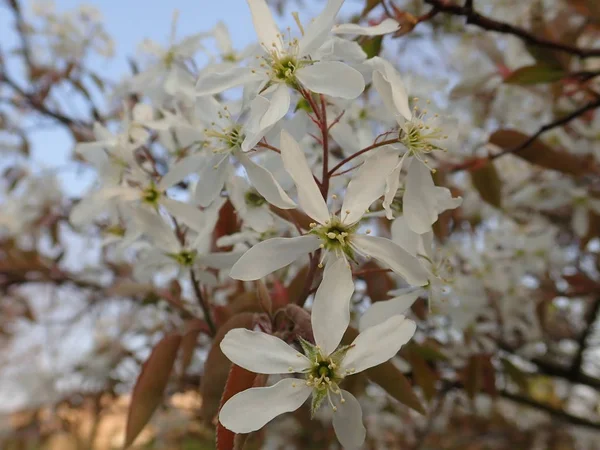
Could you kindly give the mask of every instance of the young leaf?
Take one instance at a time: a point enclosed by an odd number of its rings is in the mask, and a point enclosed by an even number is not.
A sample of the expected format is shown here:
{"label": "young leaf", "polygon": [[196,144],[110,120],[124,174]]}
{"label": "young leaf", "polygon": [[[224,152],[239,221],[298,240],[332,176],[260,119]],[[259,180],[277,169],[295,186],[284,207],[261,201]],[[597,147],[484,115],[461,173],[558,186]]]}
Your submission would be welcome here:
{"label": "young leaf", "polygon": [[[240,367],[232,363],[220,403],[220,408],[232,397],[236,394],[244,390],[251,388],[257,376],[258,375]],[[222,426],[220,422],[217,425],[216,442],[217,450],[233,450],[234,448],[235,433]]]}
{"label": "young leaf", "polygon": [[497,208],[501,208],[502,204],[502,181],[493,162],[489,162],[484,165],[470,172],[472,184],[485,202]]}
{"label": "young leaf", "polygon": [[232,317],[219,328],[207,357],[204,368],[204,375],[201,380],[200,390],[203,401],[200,411],[200,416],[207,420],[211,420],[217,413],[222,395],[226,384],[230,369],[231,363],[227,357],[222,352],[220,348],[220,343],[228,331],[235,328],[245,328],[250,329],[254,326],[255,314],[250,312],[243,312]]}
{"label": "young leaf", "polygon": [[438,377],[436,373],[421,356],[414,352],[410,352],[408,359],[412,367],[414,380],[418,386],[422,389],[425,399],[429,402],[433,399],[436,393],[436,384]]}
{"label": "young leaf", "polygon": [[523,86],[554,82],[563,78],[567,74],[562,68],[549,66],[542,64],[533,65],[522,67],[514,71],[504,79],[504,83],[507,84],[519,85]]}
{"label": "young leaf", "polygon": [[179,334],[170,334],[164,337],[154,348],[148,359],[143,366],[134,388],[128,414],[124,448],[129,447],[145,426],[161,401],[176,359],[182,338]]}
{"label": "young leaf", "polygon": [[[598,167],[588,158],[555,149],[538,138],[529,145],[523,149],[513,154],[527,161],[532,164],[549,169],[576,176],[598,172]],[[530,138],[526,134],[512,129],[500,129],[493,133],[489,138],[489,142],[507,151],[516,148]]]}

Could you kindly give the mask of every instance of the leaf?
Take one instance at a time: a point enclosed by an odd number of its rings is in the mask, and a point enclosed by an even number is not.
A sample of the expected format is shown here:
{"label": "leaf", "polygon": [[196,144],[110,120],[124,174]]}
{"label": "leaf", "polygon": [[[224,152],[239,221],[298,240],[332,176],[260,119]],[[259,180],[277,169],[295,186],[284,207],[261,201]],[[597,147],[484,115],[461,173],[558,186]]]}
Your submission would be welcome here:
{"label": "leaf", "polygon": [[[415,393],[411,384],[404,374],[390,361],[384,363],[366,370],[364,373],[370,380],[378,385],[390,395],[401,403],[422,414],[425,415],[425,410],[421,402]],[[354,339],[358,336],[358,331],[350,326],[346,332],[342,340],[342,344],[351,344]]]}
{"label": "leaf", "polygon": [[[258,375],[240,367],[232,363],[226,382],[223,394],[220,403],[220,408],[232,397],[236,394],[244,390],[251,388],[257,376]],[[218,422],[217,427],[216,440],[217,450],[233,450],[234,448],[235,433],[222,426],[220,422]]]}
{"label": "leaf", "polygon": [[309,266],[305,265],[299,270],[289,284],[287,288],[287,294],[289,303],[293,304],[297,304],[301,295],[303,294],[306,283]]}
{"label": "leaf", "polygon": [[418,355],[428,362],[447,361],[450,359],[439,350],[431,344],[427,343],[420,344],[412,341],[403,347],[403,348]]}
{"label": "leaf", "polygon": [[273,304],[270,294],[266,286],[262,280],[258,280],[255,282],[256,286],[256,294],[260,305],[263,310],[268,314],[272,314]]}
{"label": "leaf", "polygon": [[[558,171],[562,173],[578,176],[590,173],[598,173],[598,168],[590,158],[580,156],[553,148],[539,139],[537,139],[525,148],[512,154],[540,167]],[[507,151],[516,148],[529,138],[529,136],[516,130],[508,129],[499,129],[490,136],[489,142]]]}
{"label": "leaf", "polygon": [[254,313],[248,312],[243,312],[232,317],[218,329],[205,363],[204,370],[204,375],[201,380],[200,391],[203,400],[200,411],[200,415],[207,420],[211,420],[217,413],[230,370],[231,363],[227,357],[223,354],[220,348],[220,343],[228,331],[235,328],[242,328],[251,329],[254,324],[255,317]]}
{"label": "leaf", "polygon": [[196,349],[198,336],[202,333],[209,335],[211,334],[210,329],[205,321],[201,319],[191,319],[186,324],[186,331],[182,338],[181,347],[181,354],[180,375],[184,376],[191,362]]}
{"label": "leaf", "polygon": [[490,161],[482,166],[471,171],[470,174],[473,185],[485,202],[497,208],[501,208],[502,204],[502,181],[493,162]]}
{"label": "leaf", "polygon": [[377,36],[370,38],[366,39],[362,42],[361,47],[366,54],[367,54],[367,58],[371,58],[379,55],[382,49],[383,36]]}
{"label": "leaf", "polygon": [[425,397],[428,402],[432,400],[436,393],[436,384],[438,377],[434,370],[428,365],[424,358],[412,351],[407,358],[412,368],[414,381],[422,390]]}
{"label": "leaf", "polygon": [[310,224],[315,221],[307,215],[300,211],[296,209],[281,209],[274,206],[270,204],[270,210],[278,216],[283,219],[293,224],[297,225],[301,228],[306,230],[310,230]]}
{"label": "leaf", "polygon": [[549,66],[542,64],[535,64],[528,66],[522,67],[514,71],[504,79],[504,84],[509,84],[525,86],[546,83],[551,83],[559,80],[566,76],[566,72],[562,68]]}
{"label": "leaf", "polygon": [[391,298],[388,292],[396,287],[396,284],[391,276],[389,272],[377,271],[379,269],[383,269],[377,263],[371,260],[361,266],[361,270],[366,270],[370,271],[360,275],[360,277],[365,281],[367,294],[373,303]]}
{"label": "leaf", "polygon": [[143,366],[134,388],[128,413],[124,448],[129,447],[145,426],[160,403],[174,365],[182,339],[179,334],[168,334],[162,338],[154,348],[148,359]]}
{"label": "leaf", "polygon": [[524,372],[515,365],[507,358],[501,358],[501,363],[507,376],[524,392],[527,392],[529,386],[527,377],[525,372]]}

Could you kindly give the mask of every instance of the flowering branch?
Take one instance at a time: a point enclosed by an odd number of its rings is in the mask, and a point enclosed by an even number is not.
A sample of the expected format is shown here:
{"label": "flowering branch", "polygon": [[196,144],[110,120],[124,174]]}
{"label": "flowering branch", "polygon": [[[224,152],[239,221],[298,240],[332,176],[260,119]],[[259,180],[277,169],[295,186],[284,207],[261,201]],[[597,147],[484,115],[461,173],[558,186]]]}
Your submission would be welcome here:
{"label": "flowering branch", "polygon": [[377,148],[396,143],[398,142],[398,138],[394,138],[376,143],[362,149],[350,156],[341,161],[334,167],[328,172],[330,176],[343,166],[357,157],[370,151]]}

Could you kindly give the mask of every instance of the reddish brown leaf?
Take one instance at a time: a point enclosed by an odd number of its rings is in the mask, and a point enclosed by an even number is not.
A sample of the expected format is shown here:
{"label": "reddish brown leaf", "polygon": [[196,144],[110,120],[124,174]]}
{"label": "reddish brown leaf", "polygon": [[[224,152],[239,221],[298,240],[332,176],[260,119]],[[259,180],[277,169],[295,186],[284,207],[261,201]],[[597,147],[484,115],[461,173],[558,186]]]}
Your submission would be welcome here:
{"label": "reddish brown leaf", "polygon": [[310,230],[310,223],[315,222],[309,216],[298,210],[294,209],[286,209],[284,210],[271,205],[270,208],[272,212],[273,212],[283,219],[293,224],[297,224],[301,228],[306,230]]}
{"label": "reddish brown leaf", "polygon": [[204,368],[204,375],[201,381],[200,390],[203,401],[200,412],[201,416],[207,420],[211,420],[216,415],[229,373],[231,364],[229,360],[222,352],[220,348],[220,343],[228,331],[235,328],[245,328],[250,329],[254,326],[255,314],[250,312],[244,312],[232,317],[218,329],[217,333],[213,341],[211,349],[208,354]]}
{"label": "reddish brown leaf", "polygon": [[259,280],[255,282],[256,284],[256,293],[259,303],[261,307],[269,316],[272,312],[273,307],[273,303],[269,292],[266,286],[263,281]]}
{"label": "reddish brown leaf", "polygon": [[182,338],[181,347],[181,353],[180,376],[184,375],[192,360],[197,343],[198,336],[203,333],[210,335],[210,329],[205,321],[201,319],[192,319],[186,323],[186,331]]}
{"label": "reddish brown leaf", "polygon": [[470,358],[462,372],[463,384],[469,398],[474,399],[475,395],[481,390],[483,381],[482,379],[481,360],[478,355],[474,355],[470,357]]}
{"label": "reddish brown leaf", "polygon": [[[240,367],[232,363],[221,400],[219,409],[232,397],[236,394],[244,390],[251,388],[257,376],[258,375]],[[217,450],[233,450],[234,448],[235,433],[222,426],[220,422],[217,425],[216,442]]]}
{"label": "reddish brown leaf", "polygon": [[[589,158],[581,156],[555,149],[538,138],[535,141],[522,150],[512,154],[527,161],[532,164],[545,168],[576,176],[580,176],[585,174],[598,172],[598,168]],[[529,136],[521,132],[510,129],[499,129],[490,136],[489,142],[505,150],[509,151],[517,147],[527,140]]]}
{"label": "reddish brown leaf", "polygon": [[129,447],[145,426],[160,403],[174,365],[182,339],[179,334],[170,334],[164,337],[154,348],[148,359],[144,364],[135,385],[129,407],[124,448]]}
{"label": "reddish brown leaf", "polygon": [[431,401],[434,397],[436,393],[436,384],[438,377],[434,370],[430,367],[422,356],[413,351],[409,353],[408,360],[411,365],[415,382],[422,390],[427,401]]}
{"label": "reddish brown leaf", "polygon": [[493,162],[488,162],[488,163],[470,172],[471,180],[473,185],[485,202],[497,208],[501,208],[502,204],[502,181]]}
{"label": "reddish brown leaf", "polygon": [[396,285],[389,272],[377,271],[381,268],[377,263],[371,260],[361,266],[361,270],[368,271],[359,276],[365,281],[367,289],[367,294],[373,303],[391,298],[388,292],[396,287]]}
{"label": "reddish brown leaf", "polygon": [[304,291],[305,285],[307,280],[307,276],[309,268],[309,266],[305,265],[298,271],[288,286],[287,289],[288,302],[293,304],[297,304],[300,297]]}

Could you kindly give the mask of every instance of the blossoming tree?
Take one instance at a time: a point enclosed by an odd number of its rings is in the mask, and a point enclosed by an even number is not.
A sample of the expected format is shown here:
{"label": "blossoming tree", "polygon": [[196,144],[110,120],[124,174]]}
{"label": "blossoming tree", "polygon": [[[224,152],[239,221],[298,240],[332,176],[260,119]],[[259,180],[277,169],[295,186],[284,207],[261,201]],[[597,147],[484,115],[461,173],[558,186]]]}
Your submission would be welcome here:
{"label": "blossoming tree", "polygon": [[[258,39],[244,49],[232,42],[225,24],[177,39],[175,15],[168,47],[146,40],[140,48],[150,61],[130,60],[131,73],[118,83],[91,69],[86,60],[92,55],[110,56],[113,47],[96,11],[86,6],[64,14],[38,4],[31,17],[18,0],[7,0],[3,6],[18,38],[13,46],[0,43],[0,114],[3,194],[0,212],[0,340],[6,355],[1,373],[4,397],[19,389],[29,394],[9,401],[6,410],[34,409],[93,398],[94,424],[79,448],[99,448],[97,430],[109,397],[132,391],[117,447],[139,445],[143,428],[161,422],[161,404],[179,392],[199,392],[201,400],[182,435],[154,430],[154,447],[214,444],[220,450],[251,448],[596,448],[600,426],[600,353],[596,321],[600,307],[600,146],[600,10],[594,0],[503,1],[475,0],[372,0],[345,5],[343,0],[322,0],[318,15],[303,21],[293,2],[241,1],[237,12],[250,15]],[[73,142],[69,165],[93,174],[87,186],[37,166],[31,156],[30,134],[44,125],[67,133]],[[38,414],[26,424],[41,444],[51,433]],[[6,446],[25,443],[18,431],[0,436]],[[208,438],[185,441],[201,428]],[[53,329],[35,349],[41,330]]]}

